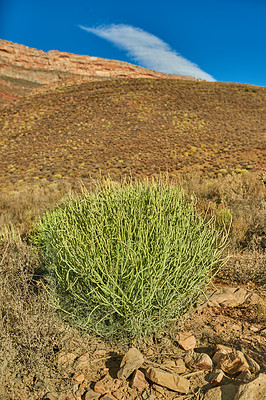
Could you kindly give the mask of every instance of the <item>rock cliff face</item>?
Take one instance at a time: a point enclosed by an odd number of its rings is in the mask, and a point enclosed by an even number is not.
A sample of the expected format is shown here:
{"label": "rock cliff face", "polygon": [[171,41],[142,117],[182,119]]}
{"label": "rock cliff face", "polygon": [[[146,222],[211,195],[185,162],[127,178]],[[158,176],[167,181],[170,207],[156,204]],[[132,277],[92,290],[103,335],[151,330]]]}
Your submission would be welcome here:
{"label": "rock cliff face", "polygon": [[136,78],[174,78],[196,80],[192,77],[177,75],[170,75],[150,70],[125,62],[69,53],[54,50],[46,52],[8,41],[0,40],[0,95],[2,103],[29,93],[40,86],[58,82],[66,79],[71,80],[77,77],[87,77],[101,79],[121,77]]}

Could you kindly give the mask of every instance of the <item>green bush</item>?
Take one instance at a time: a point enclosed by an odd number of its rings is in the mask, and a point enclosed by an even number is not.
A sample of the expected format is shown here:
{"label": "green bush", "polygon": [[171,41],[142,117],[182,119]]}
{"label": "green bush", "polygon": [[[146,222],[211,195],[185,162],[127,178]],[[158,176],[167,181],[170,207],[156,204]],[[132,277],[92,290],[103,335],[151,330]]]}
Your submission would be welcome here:
{"label": "green bush", "polygon": [[208,221],[197,214],[193,204],[187,201],[182,190],[174,184],[160,180],[149,182],[127,182],[119,184],[106,181],[90,191],[86,191],[80,196],[73,195],[54,211],[46,213],[36,230],[33,240],[42,251],[45,263],[52,278],[52,288],[51,297],[72,322],[90,332],[96,332],[104,336],[129,337],[138,337],[155,332],[165,327],[167,323],[181,315],[194,303],[210,279],[214,266],[218,264],[225,241],[225,235],[216,233],[213,221]]}

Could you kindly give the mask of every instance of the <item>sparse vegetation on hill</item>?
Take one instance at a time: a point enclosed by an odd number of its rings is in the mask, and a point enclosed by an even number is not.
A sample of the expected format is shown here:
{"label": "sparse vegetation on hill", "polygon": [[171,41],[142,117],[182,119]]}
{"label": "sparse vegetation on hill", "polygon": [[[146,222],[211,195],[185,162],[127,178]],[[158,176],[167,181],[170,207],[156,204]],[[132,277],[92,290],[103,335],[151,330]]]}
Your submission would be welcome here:
{"label": "sparse vegetation on hill", "polygon": [[104,81],[92,82],[75,85],[28,97],[1,108],[0,135],[1,152],[6,156],[0,158],[0,185],[7,191],[33,185],[48,186],[59,179],[75,182],[78,178],[89,182],[90,177],[98,178],[100,174],[116,179],[129,174],[140,177],[167,171],[171,176],[194,171],[203,176],[209,175],[214,176],[246,171],[258,172],[263,170],[265,130],[266,123],[264,106],[265,100],[265,88],[258,88],[256,93],[245,91],[246,85],[237,84],[148,79],[119,79]]}

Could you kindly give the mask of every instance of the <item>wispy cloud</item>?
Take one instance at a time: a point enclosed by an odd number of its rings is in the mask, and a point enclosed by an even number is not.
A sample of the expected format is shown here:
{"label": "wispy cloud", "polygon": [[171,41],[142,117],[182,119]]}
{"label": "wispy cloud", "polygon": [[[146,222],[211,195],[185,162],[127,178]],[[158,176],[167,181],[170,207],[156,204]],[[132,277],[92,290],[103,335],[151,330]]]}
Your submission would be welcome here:
{"label": "wispy cloud", "polygon": [[99,37],[107,40],[121,49],[126,50],[129,57],[140,65],[145,67],[151,69],[166,73],[188,75],[210,81],[216,81],[213,77],[200,69],[197,65],[188,60],[179,54],[160,38],[141,29],[133,26],[121,24],[104,25],[93,28],[90,27],[78,26],[82,29]]}

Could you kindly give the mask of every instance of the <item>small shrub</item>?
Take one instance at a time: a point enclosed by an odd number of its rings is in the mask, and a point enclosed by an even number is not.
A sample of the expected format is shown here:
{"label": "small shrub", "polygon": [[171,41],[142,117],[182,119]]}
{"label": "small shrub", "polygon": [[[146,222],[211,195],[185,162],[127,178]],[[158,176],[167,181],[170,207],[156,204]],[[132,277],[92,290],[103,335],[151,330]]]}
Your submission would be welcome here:
{"label": "small shrub", "polygon": [[234,173],[239,174],[247,174],[248,172],[248,170],[247,169],[235,168],[234,171]]}
{"label": "small shrub", "polygon": [[[71,329],[57,316],[49,303],[47,293],[43,283],[35,273],[39,266],[38,256],[35,249],[20,240],[20,242],[7,241],[0,243],[0,333],[0,399],[6,399],[23,398],[32,399],[31,395],[39,381],[47,379],[49,383],[56,377],[60,381],[60,374],[55,366],[55,348],[61,349],[65,346],[66,336]],[[35,376],[36,385],[34,388],[34,380],[30,386],[22,379],[31,375]]]}
{"label": "small shrub", "polygon": [[226,235],[216,233],[212,220],[207,221],[197,214],[192,203],[187,202],[183,192],[178,186],[160,181],[145,181],[125,184],[105,183],[98,186],[95,190],[85,191],[82,196],[71,197],[61,206],[46,214],[39,224],[33,237],[34,243],[42,250],[45,263],[52,277],[52,298],[73,322],[84,329],[109,336],[136,337],[152,333],[164,327],[171,320],[183,314],[196,299],[210,279],[214,267],[219,262]]}
{"label": "small shrub", "polygon": [[233,218],[232,211],[230,209],[226,208],[222,208],[217,212],[218,216],[218,224],[222,225],[220,226],[225,226],[229,227],[231,224]]}

